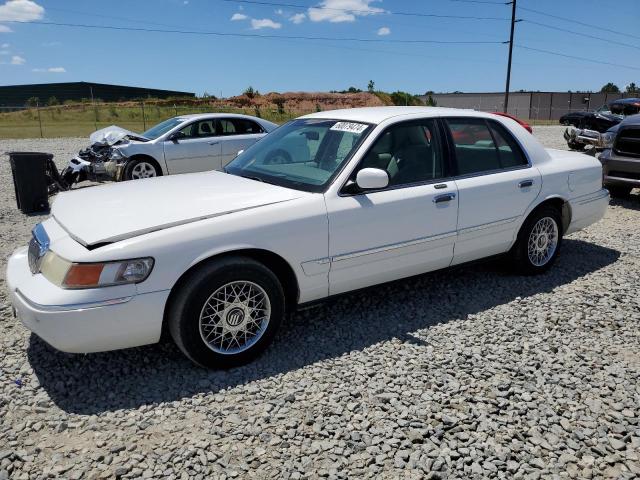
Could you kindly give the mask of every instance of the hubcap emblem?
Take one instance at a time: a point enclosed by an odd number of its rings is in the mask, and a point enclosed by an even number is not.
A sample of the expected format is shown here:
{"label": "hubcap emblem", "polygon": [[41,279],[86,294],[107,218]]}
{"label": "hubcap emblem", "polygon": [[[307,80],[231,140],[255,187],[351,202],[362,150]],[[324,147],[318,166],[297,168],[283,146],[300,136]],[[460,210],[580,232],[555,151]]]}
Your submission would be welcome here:
{"label": "hubcap emblem", "polygon": [[233,308],[228,312],[226,316],[226,320],[227,324],[231,327],[236,327],[241,324],[244,320],[245,315],[244,312],[241,308]]}

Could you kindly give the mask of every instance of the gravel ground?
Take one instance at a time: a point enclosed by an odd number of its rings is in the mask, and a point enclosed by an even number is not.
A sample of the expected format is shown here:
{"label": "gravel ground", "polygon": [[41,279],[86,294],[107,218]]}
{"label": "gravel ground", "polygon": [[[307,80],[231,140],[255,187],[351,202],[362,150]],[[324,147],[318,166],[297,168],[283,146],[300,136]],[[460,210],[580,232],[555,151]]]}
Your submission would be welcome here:
{"label": "gravel ground", "polygon": [[[11,315],[4,286],[5,259],[12,249],[27,242],[30,228],[41,217],[24,217],[15,208],[7,157],[1,156],[0,167],[0,478],[85,478],[359,478],[640,478],[640,301],[637,290],[640,285],[640,197],[613,202],[602,222],[566,238],[559,261],[548,274],[532,278],[515,277],[496,263],[465,266],[399,282],[364,293],[352,294],[325,306],[298,314],[281,331],[274,345],[256,363],[227,372],[206,371],[189,364],[171,343],[87,356],[58,353],[23,328]],[[86,142],[82,139],[0,141],[0,152],[16,149],[53,151],[63,162]],[[564,148],[560,127],[535,128],[547,146]]]}

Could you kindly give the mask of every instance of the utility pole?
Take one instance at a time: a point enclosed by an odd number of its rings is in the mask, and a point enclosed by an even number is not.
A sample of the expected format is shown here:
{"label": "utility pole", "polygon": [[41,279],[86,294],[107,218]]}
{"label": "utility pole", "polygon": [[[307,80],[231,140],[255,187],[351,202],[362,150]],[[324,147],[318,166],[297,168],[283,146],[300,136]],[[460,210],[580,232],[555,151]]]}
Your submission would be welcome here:
{"label": "utility pole", "polygon": [[515,23],[520,20],[516,20],[516,0],[511,0],[512,10],[511,23],[510,34],[509,47],[508,62],[506,82],[504,104],[504,108],[503,110],[506,114],[508,110],[510,83],[512,56],[513,44]]}

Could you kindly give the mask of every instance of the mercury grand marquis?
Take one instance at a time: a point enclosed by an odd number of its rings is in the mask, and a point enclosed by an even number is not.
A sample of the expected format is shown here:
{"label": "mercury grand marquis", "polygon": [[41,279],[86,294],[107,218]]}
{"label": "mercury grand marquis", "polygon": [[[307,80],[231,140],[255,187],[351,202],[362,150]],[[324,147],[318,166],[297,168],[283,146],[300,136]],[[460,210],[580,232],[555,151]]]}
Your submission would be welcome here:
{"label": "mercury grand marquis", "polygon": [[[533,135],[509,118],[468,110],[421,107],[383,107],[319,112],[290,121],[244,151],[223,170],[148,179],[61,193],[53,205],[51,217],[34,228],[30,244],[13,253],[7,265],[7,282],[15,312],[27,328],[58,349],[69,352],[98,352],[155,343],[165,328],[186,356],[203,367],[224,368],[249,362],[269,344],[285,316],[300,306],[339,294],[503,253],[522,274],[538,274],[553,266],[565,235],[599,221],[608,206],[609,194],[602,186],[602,166],[596,158],[573,152],[545,149]],[[84,204],[93,206],[89,211],[76,208]]]}

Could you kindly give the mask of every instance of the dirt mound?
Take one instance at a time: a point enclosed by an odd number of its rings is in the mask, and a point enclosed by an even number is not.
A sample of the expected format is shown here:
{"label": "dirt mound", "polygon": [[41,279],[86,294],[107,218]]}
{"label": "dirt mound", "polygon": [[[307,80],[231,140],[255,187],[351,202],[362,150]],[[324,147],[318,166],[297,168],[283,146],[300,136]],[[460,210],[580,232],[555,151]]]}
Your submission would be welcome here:
{"label": "dirt mound", "polygon": [[367,92],[355,93],[335,93],[313,92],[289,92],[283,93],[271,92],[263,95],[254,95],[251,97],[244,95],[229,98],[215,103],[224,104],[230,104],[237,107],[244,108],[248,107],[269,108],[276,107],[280,105],[288,111],[295,112],[307,112],[317,110],[326,110],[346,108],[381,106],[386,105],[375,95]]}

